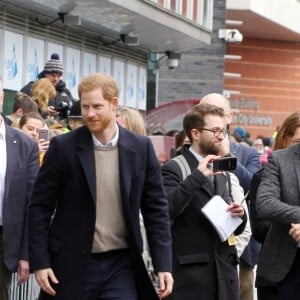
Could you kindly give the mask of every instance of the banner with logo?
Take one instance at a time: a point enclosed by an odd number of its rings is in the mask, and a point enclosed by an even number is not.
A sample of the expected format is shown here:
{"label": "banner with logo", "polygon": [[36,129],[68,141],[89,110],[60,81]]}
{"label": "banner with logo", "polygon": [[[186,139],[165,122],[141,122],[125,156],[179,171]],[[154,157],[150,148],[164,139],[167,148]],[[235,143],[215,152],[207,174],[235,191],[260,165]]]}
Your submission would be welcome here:
{"label": "banner with logo", "polygon": [[79,81],[80,67],[80,50],[68,47],[66,47],[66,62],[65,79],[67,88],[71,91],[72,94],[75,99],[78,99],[78,89],[77,91]]}
{"label": "banner with logo", "polygon": [[120,60],[114,59],[113,62],[113,76],[114,78],[118,83],[120,91],[119,96],[119,105],[125,105],[125,94],[124,85],[125,87],[124,80],[124,74],[125,64],[124,62]]}
{"label": "banner with logo", "polygon": [[44,65],[45,61],[44,60],[44,41],[42,40],[31,37],[27,37],[26,57],[26,61],[25,80],[27,84],[30,81],[34,81],[36,80],[39,73],[42,72]]}
{"label": "banner with logo", "polygon": [[86,75],[92,74],[96,72],[96,55],[91,53],[85,52],[83,54],[83,76],[88,76]]}
{"label": "banner with logo", "polygon": [[128,63],[127,66],[127,70],[126,75],[127,73],[126,80],[126,106],[133,108],[136,108],[137,106],[137,77],[138,67],[135,65]]}
{"label": "banner with logo", "polygon": [[9,31],[5,31],[4,36],[4,55],[3,84],[5,89],[16,90],[20,90],[23,85],[22,79],[23,55],[23,35]]}
{"label": "banner with logo", "polygon": [[147,72],[146,68],[140,67],[139,66],[138,84],[138,101],[137,108],[140,110],[146,110],[146,104],[147,86]]}
{"label": "banner with logo", "polygon": [[111,59],[110,57],[100,56],[98,58],[98,62],[99,66],[98,71],[101,73],[105,73],[110,75],[112,74],[111,71]]}

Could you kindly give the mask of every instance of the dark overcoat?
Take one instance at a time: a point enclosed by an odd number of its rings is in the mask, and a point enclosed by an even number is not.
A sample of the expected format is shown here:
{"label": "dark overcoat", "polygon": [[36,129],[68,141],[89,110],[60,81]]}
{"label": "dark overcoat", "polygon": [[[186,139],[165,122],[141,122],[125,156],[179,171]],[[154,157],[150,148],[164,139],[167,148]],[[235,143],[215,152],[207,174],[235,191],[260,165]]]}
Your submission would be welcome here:
{"label": "dark overcoat", "polygon": [[37,143],[20,131],[5,125],[6,133],[6,153],[1,153],[1,160],[5,154],[7,158],[3,205],[3,249],[4,261],[8,269],[12,272],[16,272],[18,267],[18,260],[28,260],[28,237],[27,214],[27,210],[34,182],[39,169],[39,160],[38,158],[39,152]]}
{"label": "dark overcoat", "polygon": [[[215,229],[202,213],[201,208],[216,194],[221,195],[224,199],[228,200],[228,192],[226,186],[227,181],[226,176],[222,174],[215,176],[215,191],[210,180],[201,173],[197,168],[199,162],[189,150],[185,150],[183,154],[187,161],[191,170],[191,174],[182,181],[182,173],[177,163],[173,159],[166,163],[162,168],[163,181],[167,194],[172,225],[173,251],[173,263],[174,289],[172,294],[166,299],[171,300],[180,300],[184,299],[195,300],[203,299],[208,300],[239,300],[239,284],[237,270],[238,257],[235,246],[229,246],[227,242],[221,242]],[[245,217],[242,224],[238,227],[235,233],[238,234],[242,232],[246,223],[247,217]]]}
{"label": "dark overcoat", "polygon": [[263,244],[258,263],[257,271],[257,275],[262,277],[274,283],[279,283],[285,278],[292,268],[298,249],[298,243],[288,234],[292,223],[299,223],[300,217],[300,191],[299,187],[300,177],[300,143],[286,149],[274,151],[269,157],[263,173],[261,182],[258,189],[256,203],[257,216],[261,219],[271,223]]}
{"label": "dark overcoat", "polygon": [[[84,300],[81,288],[92,247],[96,215],[95,211],[96,195],[96,176],[94,154],[94,147],[91,135],[87,128],[83,126],[69,133],[53,138],[46,154],[44,163],[37,177],[29,210],[29,223],[30,263],[33,270],[51,267],[60,282],[54,287],[57,292],[56,297],[52,297],[43,293],[41,299],[78,300]],[[144,265],[142,258],[142,240],[139,221],[139,213],[141,208],[147,233],[155,271],[171,271],[171,241],[167,199],[162,184],[160,169],[151,141],[146,137],[138,136],[120,126],[118,139],[120,184],[124,217],[128,234],[128,241],[135,266],[137,285],[139,293],[139,299],[158,299]]]}

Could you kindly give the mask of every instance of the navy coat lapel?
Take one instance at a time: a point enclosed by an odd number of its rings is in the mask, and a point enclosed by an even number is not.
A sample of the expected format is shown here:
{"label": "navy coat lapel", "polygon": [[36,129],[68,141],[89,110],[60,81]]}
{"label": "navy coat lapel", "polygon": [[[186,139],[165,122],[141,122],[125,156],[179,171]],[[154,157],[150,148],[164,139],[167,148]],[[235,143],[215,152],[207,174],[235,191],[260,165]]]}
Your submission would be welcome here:
{"label": "navy coat lapel", "polygon": [[88,183],[88,185],[95,204],[96,202],[96,175],[95,164],[94,147],[92,138],[91,134],[87,128],[83,126],[81,132],[80,130],[79,139],[79,158]]}
{"label": "navy coat lapel", "polygon": [[4,198],[6,199],[10,190],[10,185],[16,168],[17,160],[18,156],[19,158],[20,145],[20,141],[18,136],[13,133],[8,126],[6,126],[6,134],[7,164],[6,170],[5,185],[5,194]]}
{"label": "navy coat lapel", "polygon": [[119,150],[119,155],[120,177],[120,181],[122,196],[123,200],[128,203],[129,196],[131,188],[131,183],[135,165],[135,157],[136,153],[134,149],[134,145],[131,141],[130,137],[124,129],[119,126],[119,140],[118,144]]}

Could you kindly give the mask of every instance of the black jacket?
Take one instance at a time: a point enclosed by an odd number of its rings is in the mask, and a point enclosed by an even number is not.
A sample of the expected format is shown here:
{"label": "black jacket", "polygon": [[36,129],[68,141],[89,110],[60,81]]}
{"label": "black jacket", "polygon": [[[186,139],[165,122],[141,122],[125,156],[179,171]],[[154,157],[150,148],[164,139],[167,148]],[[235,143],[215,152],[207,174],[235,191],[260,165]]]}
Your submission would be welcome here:
{"label": "black jacket", "polygon": [[[174,289],[172,295],[167,298],[169,300],[178,300],[187,299],[191,300],[198,299],[213,300],[211,299],[226,300],[235,300],[239,299],[238,289],[238,276],[236,267],[238,260],[236,249],[234,246],[229,246],[227,242],[221,242],[214,228],[201,211],[202,207],[216,194],[221,195],[224,199],[228,199],[229,194],[226,188],[226,177],[222,174],[215,176],[216,192],[211,183],[197,168],[199,162],[189,150],[184,149],[182,153],[188,163],[192,173],[183,180],[181,170],[178,164],[174,160],[170,160],[162,166],[162,172],[163,180],[169,203],[170,216],[172,221]],[[243,222],[234,233],[237,234],[241,233],[244,229],[248,217],[245,215]]]}

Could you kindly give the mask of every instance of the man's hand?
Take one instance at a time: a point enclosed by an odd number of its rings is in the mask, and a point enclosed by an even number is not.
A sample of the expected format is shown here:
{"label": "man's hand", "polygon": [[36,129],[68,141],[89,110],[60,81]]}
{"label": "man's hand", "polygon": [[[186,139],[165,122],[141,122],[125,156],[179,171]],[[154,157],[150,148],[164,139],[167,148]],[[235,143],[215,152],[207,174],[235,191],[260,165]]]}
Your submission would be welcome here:
{"label": "man's hand", "polygon": [[291,227],[289,231],[289,235],[298,243],[300,242],[300,223],[293,223],[292,222]]}
{"label": "man's hand", "polygon": [[55,296],[56,292],[51,286],[49,281],[49,277],[52,283],[57,284],[59,283],[57,279],[54,274],[53,270],[50,268],[46,268],[48,269],[42,269],[35,271],[34,272],[35,277],[37,282],[44,292],[45,292],[53,296]]}
{"label": "man's hand", "polygon": [[47,108],[47,112],[50,117],[54,116],[52,117],[54,117],[60,114],[59,113],[57,110],[55,110],[54,106],[48,106]]}
{"label": "man's hand", "polygon": [[214,160],[216,160],[220,158],[220,156],[212,155],[207,155],[199,164],[197,168],[203,175],[207,177],[215,174],[219,174],[221,172],[213,172],[208,166],[208,164],[213,163]]}
{"label": "man's hand", "polygon": [[171,273],[167,272],[158,272],[158,277],[159,289],[158,294],[160,298],[164,298],[171,294],[171,293],[173,289],[173,285],[174,281]]}
{"label": "man's hand", "polygon": [[235,202],[233,203],[232,203],[228,206],[227,211],[229,211],[233,217],[238,217],[243,218],[243,217],[245,213],[245,211],[243,207],[240,203]]}
{"label": "man's hand", "polygon": [[24,283],[28,280],[30,274],[29,273],[29,262],[25,260],[20,260],[18,263],[18,268],[17,272],[18,278],[18,285],[20,285]]}

